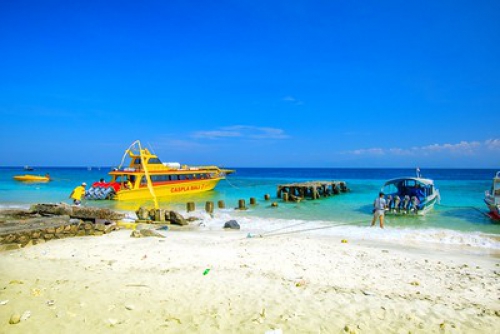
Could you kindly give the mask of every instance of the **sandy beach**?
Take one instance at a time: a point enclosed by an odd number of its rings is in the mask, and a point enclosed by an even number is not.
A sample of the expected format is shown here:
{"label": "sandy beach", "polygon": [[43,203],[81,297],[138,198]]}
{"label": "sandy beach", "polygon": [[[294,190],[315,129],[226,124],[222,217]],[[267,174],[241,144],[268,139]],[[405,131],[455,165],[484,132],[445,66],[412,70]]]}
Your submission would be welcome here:
{"label": "sandy beach", "polygon": [[[342,243],[340,238],[299,234],[248,239],[245,231],[163,231],[165,238],[148,237],[131,239],[131,230],[123,229],[104,236],[67,238],[0,254],[0,333],[157,333],[459,333],[495,333],[500,327],[500,268],[498,258],[377,245],[351,241]],[[23,319],[17,324],[9,324],[9,320],[17,315]]]}

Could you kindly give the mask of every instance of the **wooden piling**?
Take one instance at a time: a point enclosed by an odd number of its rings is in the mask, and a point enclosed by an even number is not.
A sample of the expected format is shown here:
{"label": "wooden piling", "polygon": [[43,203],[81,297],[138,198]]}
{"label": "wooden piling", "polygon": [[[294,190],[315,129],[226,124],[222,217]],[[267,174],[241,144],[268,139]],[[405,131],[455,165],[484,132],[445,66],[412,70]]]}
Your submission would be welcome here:
{"label": "wooden piling", "polygon": [[224,209],[225,207],[225,202],[223,200],[219,200],[218,203],[218,208],[220,209]]}
{"label": "wooden piling", "polygon": [[252,205],[256,205],[256,199],[252,197],[251,199],[250,197],[250,204]]}
{"label": "wooden piling", "polygon": [[349,191],[345,182],[343,181],[312,181],[308,182],[278,185],[277,190],[277,197],[283,199],[283,201],[290,201],[299,202],[304,199],[308,199],[315,200],[323,197],[327,197],[341,193],[344,193]]}
{"label": "wooden piling", "polygon": [[163,209],[156,209],[155,212],[155,217],[154,215],[155,219],[153,220],[158,221],[165,221],[165,214]]}
{"label": "wooden piling", "polygon": [[267,202],[270,198],[270,195],[269,194],[265,194],[264,197],[264,198]]}
{"label": "wooden piling", "polygon": [[214,203],[211,201],[207,201],[205,205],[205,210],[206,212],[211,214],[212,212],[213,214],[214,208]]}
{"label": "wooden piling", "polygon": [[195,209],[195,203],[193,202],[188,202],[186,205],[186,211],[189,212],[194,211]]}
{"label": "wooden piling", "polygon": [[244,199],[240,199],[238,202],[238,209],[241,210],[246,210],[245,201]]}

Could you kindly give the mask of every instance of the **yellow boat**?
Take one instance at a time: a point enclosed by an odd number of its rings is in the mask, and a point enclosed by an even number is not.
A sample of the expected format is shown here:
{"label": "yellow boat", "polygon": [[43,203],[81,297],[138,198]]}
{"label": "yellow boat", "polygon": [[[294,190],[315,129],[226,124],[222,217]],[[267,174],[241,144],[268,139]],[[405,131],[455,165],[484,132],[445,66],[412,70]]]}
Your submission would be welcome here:
{"label": "yellow boat", "polygon": [[[98,199],[127,200],[149,199],[153,198],[156,203],[156,197],[165,197],[191,194],[208,191],[214,189],[218,182],[234,171],[220,168],[216,166],[189,166],[176,163],[163,163],[156,155],[151,153],[147,148],[142,148],[137,140],[126,150],[120,166],[108,173],[111,177],[110,182],[95,182],[86,192],[86,198],[91,200]],[[127,167],[122,167],[127,155],[130,161]]]}
{"label": "yellow boat", "polygon": [[18,181],[31,182],[46,182],[50,181],[50,177],[49,176],[31,175],[27,174],[25,175],[17,175],[13,177],[14,179]]}

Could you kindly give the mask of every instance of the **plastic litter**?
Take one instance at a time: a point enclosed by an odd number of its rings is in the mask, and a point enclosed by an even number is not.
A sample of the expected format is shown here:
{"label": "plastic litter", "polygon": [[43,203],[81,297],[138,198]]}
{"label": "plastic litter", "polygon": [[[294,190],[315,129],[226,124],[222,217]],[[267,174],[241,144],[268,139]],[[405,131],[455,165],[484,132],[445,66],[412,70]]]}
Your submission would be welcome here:
{"label": "plastic litter", "polygon": [[25,311],[22,315],[20,319],[21,321],[25,321],[31,317],[31,311],[27,310],[28,311]]}
{"label": "plastic litter", "polygon": [[210,271],[210,269],[205,269],[203,273],[203,275],[207,275]]}
{"label": "plastic litter", "polygon": [[271,329],[273,330],[268,330],[264,333],[267,334],[283,334],[283,331],[280,329]]}

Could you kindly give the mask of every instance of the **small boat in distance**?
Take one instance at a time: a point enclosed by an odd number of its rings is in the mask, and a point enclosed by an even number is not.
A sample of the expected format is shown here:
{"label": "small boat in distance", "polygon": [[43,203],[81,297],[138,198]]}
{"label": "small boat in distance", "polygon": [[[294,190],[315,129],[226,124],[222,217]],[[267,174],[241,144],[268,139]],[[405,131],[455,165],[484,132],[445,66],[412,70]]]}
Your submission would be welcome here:
{"label": "small boat in distance", "polygon": [[439,191],[435,188],[433,180],[424,178],[420,175],[420,171],[418,168],[416,177],[404,177],[388,180],[381,189],[385,196],[386,202],[386,214],[413,214],[424,215],[433,208],[435,204],[440,198]]}
{"label": "small boat in distance", "polygon": [[32,171],[35,169],[33,167],[26,165],[25,167],[24,165],[24,170],[28,171]]}
{"label": "small boat in distance", "polygon": [[14,179],[18,181],[29,182],[47,182],[51,180],[49,174],[44,175],[46,176],[37,175],[33,175],[27,174],[25,175],[17,175],[13,177]]}
{"label": "small boat in distance", "polygon": [[491,189],[486,191],[485,192],[485,196],[484,200],[489,210],[488,214],[491,218],[496,220],[500,220],[500,171],[497,172],[493,179]]}
{"label": "small boat in distance", "polygon": [[[197,193],[212,190],[218,182],[234,171],[220,168],[216,166],[189,166],[178,163],[164,163],[146,148],[142,148],[139,141],[135,141],[125,152],[121,165],[109,172],[111,179],[108,183],[103,180],[94,183],[86,192],[86,199],[93,200],[106,199],[119,200],[156,199],[156,197],[165,197]],[[127,167],[122,166],[127,156],[130,160]]]}

